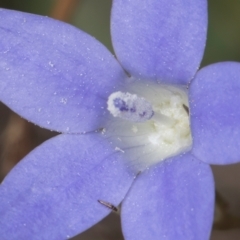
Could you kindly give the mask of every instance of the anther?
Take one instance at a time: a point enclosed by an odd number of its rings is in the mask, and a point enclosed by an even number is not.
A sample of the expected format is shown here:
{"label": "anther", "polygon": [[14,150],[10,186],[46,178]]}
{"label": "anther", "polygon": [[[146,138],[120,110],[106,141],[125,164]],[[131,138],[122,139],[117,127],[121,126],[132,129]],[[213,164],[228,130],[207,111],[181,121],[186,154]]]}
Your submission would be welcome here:
{"label": "anther", "polygon": [[145,98],[137,96],[136,94],[125,93],[118,91],[120,92],[115,92],[113,93],[109,96],[107,104],[108,104],[108,109],[113,116],[115,117],[119,117],[126,120],[134,122],[144,122],[152,118],[154,114],[154,112],[152,108],[152,106]]}
{"label": "anther", "polygon": [[184,104],[182,104],[182,105],[184,109],[187,113],[189,116],[189,108]]}

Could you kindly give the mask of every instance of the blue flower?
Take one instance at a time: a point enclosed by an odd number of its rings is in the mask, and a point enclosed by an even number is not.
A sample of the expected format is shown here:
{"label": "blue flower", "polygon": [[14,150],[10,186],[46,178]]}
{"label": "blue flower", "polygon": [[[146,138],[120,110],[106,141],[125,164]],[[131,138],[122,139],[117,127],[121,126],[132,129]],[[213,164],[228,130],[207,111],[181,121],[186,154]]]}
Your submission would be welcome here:
{"label": "blue flower", "polygon": [[[111,210],[98,201],[108,202],[116,206],[122,202],[121,215],[123,232],[125,239],[209,239],[213,215],[214,195],[214,185],[211,170],[208,164],[230,164],[240,160],[240,112],[238,107],[240,100],[240,64],[232,62],[217,63],[197,71],[202,58],[205,44],[207,25],[207,3],[203,0],[113,0],[111,26],[113,43],[118,61],[97,40],[69,25],[44,17],[8,10],[0,10],[0,80],[1,101],[23,117],[36,124],[62,133],[39,146],[21,161],[4,180],[0,188],[0,235],[2,239],[67,239],[85,230],[105,217]],[[190,109],[190,131],[188,109]]]}

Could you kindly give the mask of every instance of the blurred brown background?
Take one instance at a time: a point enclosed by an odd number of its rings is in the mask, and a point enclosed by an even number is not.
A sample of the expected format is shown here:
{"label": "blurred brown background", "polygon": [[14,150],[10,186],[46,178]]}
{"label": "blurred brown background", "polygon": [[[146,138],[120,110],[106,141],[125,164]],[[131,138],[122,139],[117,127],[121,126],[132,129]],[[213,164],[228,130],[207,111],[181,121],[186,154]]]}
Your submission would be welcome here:
{"label": "blurred brown background", "polygon": [[[70,23],[94,36],[112,51],[109,26],[110,22],[110,18],[111,0],[10,0],[0,0],[0,7],[1,7],[50,16]],[[209,0],[209,27],[207,44],[202,66],[221,61],[240,61],[240,0]],[[216,183],[217,196],[216,201],[216,214],[214,228],[212,234],[211,240],[240,240],[240,163],[226,166],[212,166]],[[6,107],[0,103],[0,181],[15,164],[26,154],[32,149],[46,139],[56,134],[28,123],[13,113]],[[121,232],[119,215],[112,214],[95,226],[84,233],[74,238],[81,240],[117,240],[123,239]]]}

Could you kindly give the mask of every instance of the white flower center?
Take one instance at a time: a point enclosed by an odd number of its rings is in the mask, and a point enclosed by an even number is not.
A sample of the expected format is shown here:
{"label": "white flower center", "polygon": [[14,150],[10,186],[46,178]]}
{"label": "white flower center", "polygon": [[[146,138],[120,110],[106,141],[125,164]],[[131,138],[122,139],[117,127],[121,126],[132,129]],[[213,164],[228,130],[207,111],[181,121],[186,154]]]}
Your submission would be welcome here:
{"label": "white flower center", "polygon": [[192,142],[190,127],[188,108],[188,98],[186,90],[178,87],[155,84],[134,83],[130,84],[127,92],[115,92],[110,95],[108,99],[108,109],[112,116],[105,129],[103,134],[109,137],[116,151],[121,151],[126,157],[134,168],[139,171],[144,169],[167,158],[187,151],[191,148]]}

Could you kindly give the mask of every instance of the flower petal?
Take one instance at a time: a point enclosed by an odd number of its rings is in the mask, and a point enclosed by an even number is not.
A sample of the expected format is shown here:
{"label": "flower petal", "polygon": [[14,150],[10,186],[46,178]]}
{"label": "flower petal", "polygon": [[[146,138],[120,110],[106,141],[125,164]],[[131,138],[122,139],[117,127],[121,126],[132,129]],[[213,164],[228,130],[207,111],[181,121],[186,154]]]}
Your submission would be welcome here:
{"label": "flower petal", "polygon": [[122,221],[123,233],[126,240],[150,239],[153,240],[163,239],[174,240],[178,239],[199,240],[205,240],[209,239],[213,217],[214,199],[214,185],[213,178],[210,167],[208,165],[197,160],[190,154],[178,156],[165,161],[141,174],[134,183],[128,195],[124,200],[122,207]]}
{"label": "flower petal", "polygon": [[207,20],[207,0],[148,0],[114,0],[113,3],[111,25],[113,45],[119,60],[126,70],[136,77],[156,80],[169,83],[186,84],[194,75],[199,66],[202,58],[206,40]]}
{"label": "flower petal", "polygon": [[108,97],[120,83],[125,74],[120,66],[109,51],[95,39],[83,32],[67,24],[46,17],[13,11],[0,9],[0,73],[1,79],[0,84],[1,100],[12,109],[25,118],[43,127],[57,131],[70,132],[81,132],[94,130],[100,126],[105,117],[109,114],[106,108],[106,102]]}
{"label": "flower petal", "polygon": [[106,206],[100,204],[98,200],[107,201],[117,206],[122,200],[129,188],[134,178],[133,174],[123,163],[123,154],[112,149],[107,141],[97,134],[85,135],[60,135],[46,142],[28,155],[17,167],[13,169],[3,182],[0,188],[0,233],[1,239],[67,239],[90,227],[111,212]]}
{"label": "flower petal", "polygon": [[240,64],[233,62],[224,62],[208,66],[199,71],[190,86],[190,94],[189,99],[190,103],[191,125],[193,140],[193,145],[192,152],[197,158],[208,163],[215,164],[226,164],[235,163],[240,161],[240,107]]}

